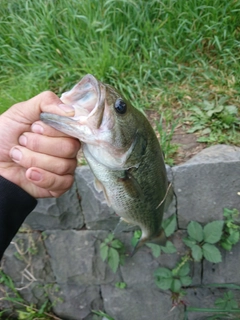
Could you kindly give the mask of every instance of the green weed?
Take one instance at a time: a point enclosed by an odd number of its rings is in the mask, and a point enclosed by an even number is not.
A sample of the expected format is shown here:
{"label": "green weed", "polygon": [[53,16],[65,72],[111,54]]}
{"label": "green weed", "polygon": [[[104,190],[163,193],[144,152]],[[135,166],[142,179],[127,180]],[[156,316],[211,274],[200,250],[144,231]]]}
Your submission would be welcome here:
{"label": "green weed", "polygon": [[119,265],[124,263],[125,253],[125,249],[123,244],[120,240],[116,239],[114,239],[114,235],[113,234],[109,234],[107,238],[101,243],[100,248],[100,255],[103,261],[107,261],[108,264],[114,273],[116,272],[119,266]]}
{"label": "green weed", "polygon": [[13,307],[0,311],[0,316],[4,316],[4,318],[8,319],[8,315],[11,315],[9,319],[12,319],[12,314],[16,314],[18,319],[35,320],[33,319],[46,320],[61,320],[54,315],[49,313],[51,311],[52,305],[48,299],[44,302],[40,308],[38,308],[32,304],[29,305],[21,296],[17,289],[16,289],[14,284],[11,278],[0,269],[0,284],[4,285],[7,289],[5,293],[5,297],[1,298],[2,300],[7,301],[11,303]]}
{"label": "green weed", "polygon": [[216,99],[210,102],[205,99],[199,106],[195,106],[190,108],[191,116],[185,119],[193,124],[192,128],[188,130],[188,133],[200,132],[201,137],[197,139],[199,142],[216,143],[222,143],[224,142],[233,143],[237,141],[237,137],[240,138],[239,134],[237,134],[240,124],[240,120],[237,116],[238,114],[238,110],[237,106],[233,105],[227,105],[226,102],[228,99],[228,97],[222,97],[218,100]]}
{"label": "green weed", "polygon": [[186,259],[182,261],[175,268],[171,270],[167,268],[162,267],[155,270],[154,275],[156,280],[156,284],[160,289],[165,290],[170,290],[174,293],[183,294],[182,289],[182,287],[186,287],[190,285],[192,281],[191,277],[189,275],[190,271],[190,267],[188,261],[187,263]]}
{"label": "green weed", "polygon": [[222,236],[222,232],[224,221],[214,221],[209,223],[203,227],[197,222],[191,221],[187,227],[188,235],[190,235],[182,240],[191,249],[191,253],[192,257],[195,261],[199,261],[203,258],[211,262],[216,263],[221,262],[221,254],[219,250],[215,245],[218,241],[219,242]]}
{"label": "green weed", "polygon": [[224,249],[230,251],[235,244],[239,242],[240,236],[240,214],[238,210],[236,209],[231,210],[226,208],[224,208],[224,212],[223,213],[225,220],[224,219],[223,235],[221,239],[220,244]]}

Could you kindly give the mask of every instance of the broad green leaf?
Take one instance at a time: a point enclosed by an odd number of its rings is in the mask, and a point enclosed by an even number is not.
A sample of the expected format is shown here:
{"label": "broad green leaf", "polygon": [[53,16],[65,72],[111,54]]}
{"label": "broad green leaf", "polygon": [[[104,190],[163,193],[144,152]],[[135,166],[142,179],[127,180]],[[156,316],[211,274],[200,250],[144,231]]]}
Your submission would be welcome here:
{"label": "broad green leaf", "polygon": [[151,248],[153,256],[157,258],[158,257],[159,257],[161,253],[161,249],[159,245],[151,243],[147,243],[146,245],[150,248]]}
{"label": "broad green leaf", "polygon": [[220,106],[216,106],[214,109],[207,111],[207,115],[208,117],[212,117],[213,114],[218,113],[222,111],[224,107],[219,105]]}
{"label": "broad green leaf", "polygon": [[230,251],[232,248],[232,243],[231,245],[228,241],[224,240],[226,241],[223,241],[220,243],[223,248],[228,251]]}
{"label": "broad green leaf", "polygon": [[111,247],[118,249],[118,248],[122,248],[123,246],[123,244],[120,240],[116,239],[111,242]]}
{"label": "broad green leaf", "polygon": [[171,270],[168,269],[163,267],[159,267],[161,268],[156,269],[154,273],[154,274],[156,277],[165,278],[172,278],[172,274]]}
{"label": "broad green leaf", "polygon": [[175,247],[171,241],[167,241],[165,247],[161,246],[162,251],[166,253],[175,253],[177,251]]}
{"label": "broad green leaf", "polygon": [[229,97],[227,96],[222,96],[218,101],[218,105],[224,105],[229,99]]}
{"label": "broad green leaf", "polygon": [[193,133],[197,131],[202,130],[204,127],[204,125],[196,124],[198,125],[195,125],[191,128],[187,130],[187,133]]}
{"label": "broad green leaf", "polygon": [[160,289],[164,290],[166,290],[170,289],[172,284],[173,280],[172,278],[160,278],[160,279],[156,281],[156,284]]}
{"label": "broad green leaf", "polygon": [[114,236],[111,232],[106,239],[103,241],[106,243],[108,243],[112,241],[114,237]]}
{"label": "broad green leaf", "polygon": [[239,231],[233,231],[227,239],[230,243],[235,244],[239,241]]}
{"label": "broad green leaf", "polygon": [[179,279],[175,279],[172,281],[171,288],[170,286],[171,291],[175,292],[179,292],[181,289],[181,283]]}
{"label": "broad green leaf", "polygon": [[195,106],[194,105],[191,109],[191,111],[193,111],[197,114],[201,116],[203,119],[205,115],[204,113],[199,107]]}
{"label": "broad green leaf", "polygon": [[187,246],[191,248],[196,244],[196,240],[194,240],[188,237],[189,238],[184,238],[183,241],[185,244]]}
{"label": "broad green leaf", "polygon": [[119,254],[116,249],[110,247],[109,249],[108,258],[108,263],[110,267],[114,273],[116,272],[119,265]]}
{"label": "broad green leaf", "polygon": [[180,269],[178,273],[179,276],[182,277],[188,275],[190,271],[190,267],[188,262],[186,262]]}
{"label": "broad green leaf", "polygon": [[230,114],[233,115],[237,115],[238,111],[238,108],[234,105],[227,105],[229,106],[225,106],[225,110]]}
{"label": "broad green leaf", "polygon": [[103,261],[105,261],[108,255],[109,246],[104,243],[103,242],[100,246],[100,255]]}
{"label": "broad green leaf", "polygon": [[211,244],[205,243],[202,248],[203,250],[203,255],[205,259],[213,263],[218,263],[222,261],[221,253],[220,253],[219,249],[215,246]]}
{"label": "broad green leaf", "polygon": [[233,210],[227,209],[229,208],[225,208],[224,207],[223,212],[224,217],[231,217],[232,213],[233,215]]}
{"label": "broad green leaf", "polygon": [[166,237],[168,237],[172,234],[173,234],[176,228],[177,223],[176,219],[176,215],[175,214],[169,217],[169,218],[164,220],[162,224],[162,226],[164,230]]}
{"label": "broad green leaf", "polygon": [[201,260],[203,255],[202,249],[199,245],[195,245],[191,248],[192,250],[192,256],[195,261],[199,261]]}
{"label": "broad green leaf", "polygon": [[224,221],[214,221],[209,223],[204,227],[203,232],[204,241],[211,244],[215,244],[216,243],[221,239],[223,226],[224,225]]}
{"label": "broad green leaf", "polygon": [[193,221],[191,221],[188,225],[187,229],[188,233],[192,239],[197,240],[195,241],[201,242],[203,239],[203,229],[201,225],[197,222]]}
{"label": "broad green leaf", "polygon": [[192,282],[192,278],[189,276],[182,276],[184,277],[180,277],[180,279],[182,286],[189,286]]}

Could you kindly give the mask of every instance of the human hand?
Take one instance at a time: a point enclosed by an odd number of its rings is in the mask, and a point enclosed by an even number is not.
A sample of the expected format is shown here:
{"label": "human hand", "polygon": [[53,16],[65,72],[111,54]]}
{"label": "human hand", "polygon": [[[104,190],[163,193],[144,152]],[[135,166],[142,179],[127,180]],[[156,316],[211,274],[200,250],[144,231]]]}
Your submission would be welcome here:
{"label": "human hand", "polygon": [[76,139],[67,136],[48,126],[39,120],[41,112],[47,112],[67,116],[74,116],[74,109],[70,106],[63,105],[60,99],[53,93],[49,91],[40,94],[27,101],[18,103],[10,108],[0,116],[0,175],[19,186],[35,198],[54,197],[58,197],[71,187],[74,180],[74,173],[77,163],[76,156],[80,146],[80,142]]}

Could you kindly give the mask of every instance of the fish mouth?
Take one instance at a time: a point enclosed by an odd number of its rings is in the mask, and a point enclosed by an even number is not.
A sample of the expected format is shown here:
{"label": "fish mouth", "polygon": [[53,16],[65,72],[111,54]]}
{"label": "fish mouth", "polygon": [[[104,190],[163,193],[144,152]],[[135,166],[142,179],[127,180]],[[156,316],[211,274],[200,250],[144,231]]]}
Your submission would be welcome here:
{"label": "fish mouth", "polygon": [[79,137],[79,125],[86,127],[93,132],[94,130],[99,128],[102,122],[103,114],[105,103],[105,89],[104,85],[100,82],[92,75],[88,74],[82,78],[80,82],[73,87],[70,91],[63,93],[60,98],[63,103],[70,105],[74,108],[75,113],[74,117],[59,116],[59,115],[48,113],[41,113],[40,119],[45,123],[53,127],[58,130],[63,132],[67,134],[78,138],[82,138],[80,133]]}

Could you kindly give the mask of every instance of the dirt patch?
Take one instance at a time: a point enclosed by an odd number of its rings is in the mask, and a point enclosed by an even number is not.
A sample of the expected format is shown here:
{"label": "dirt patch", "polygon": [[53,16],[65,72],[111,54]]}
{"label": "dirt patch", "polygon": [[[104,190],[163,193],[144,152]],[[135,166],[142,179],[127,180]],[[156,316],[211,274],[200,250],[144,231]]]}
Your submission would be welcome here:
{"label": "dirt patch", "polygon": [[[186,124],[182,125],[180,124],[175,128],[174,133],[171,142],[173,144],[179,145],[178,146],[177,152],[173,155],[174,165],[180,164],[185,162],[191,158],[198,153],[207,146],[205,143],[201,143],[197,141],[198,137],[196,134],[192,133],[187,133],[188,129],[191,127]],[[155,111],[150,110],[146,110],[146,115],[148,119],[152,126],[156,129],[156,121],[159,120],[159,113]],[[160,137],[159,132],[156,132],[156,134],[160,140]],[[164,123],[163,126],[164,128]]]}
{"label": "dirt patch", "polygon": [[174,156],[174,165],[179,164],[185,162],[191,158],[196,154],[206,147],[206,144],[197,142],[198,137],[194,134],[190,134],[181,128],[176,128],[172,141],[173,144],[177,144],[179,146],[177,151],[175,155]]}

